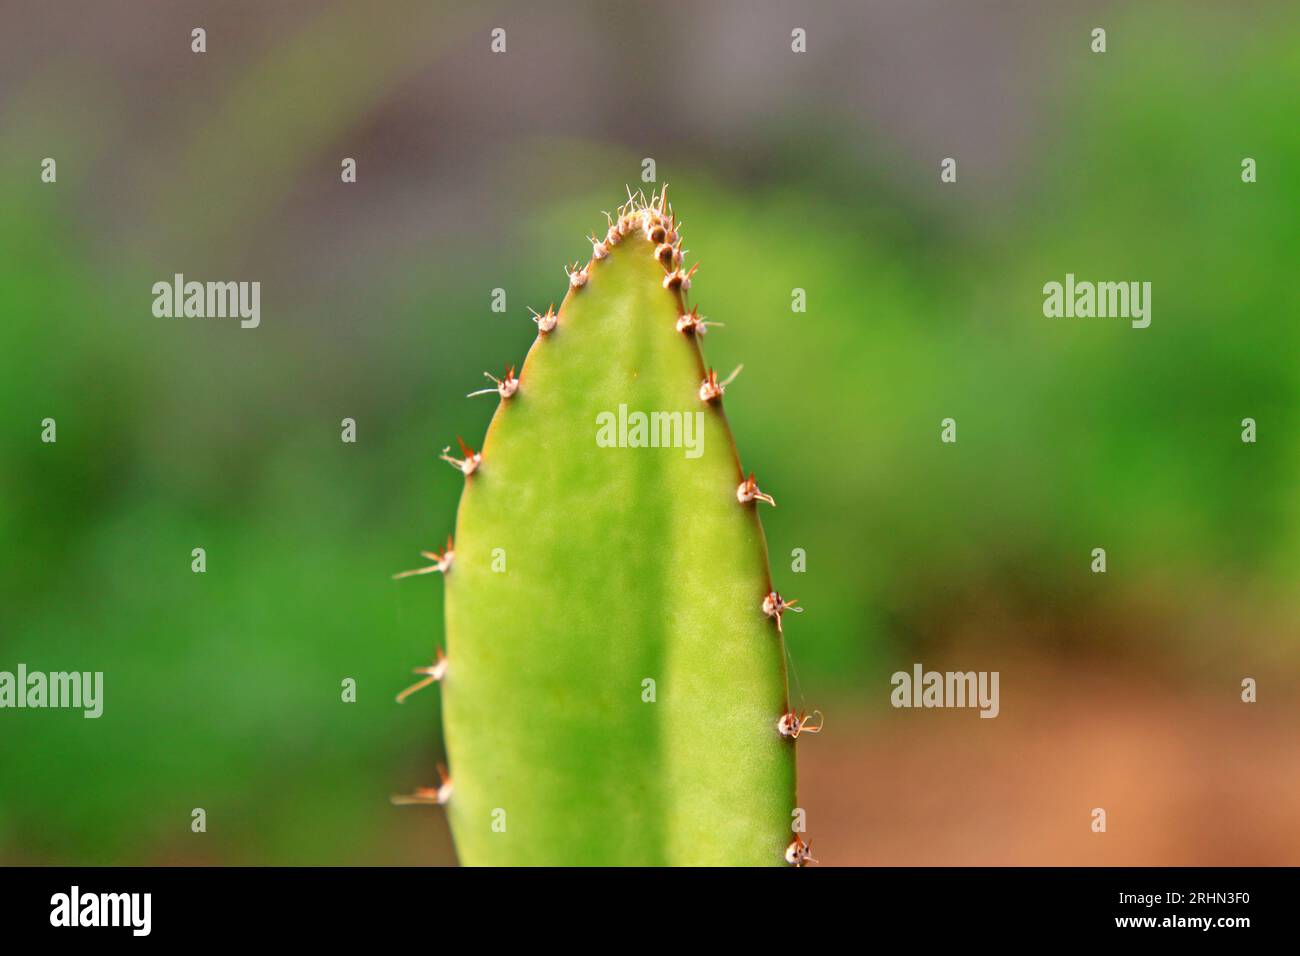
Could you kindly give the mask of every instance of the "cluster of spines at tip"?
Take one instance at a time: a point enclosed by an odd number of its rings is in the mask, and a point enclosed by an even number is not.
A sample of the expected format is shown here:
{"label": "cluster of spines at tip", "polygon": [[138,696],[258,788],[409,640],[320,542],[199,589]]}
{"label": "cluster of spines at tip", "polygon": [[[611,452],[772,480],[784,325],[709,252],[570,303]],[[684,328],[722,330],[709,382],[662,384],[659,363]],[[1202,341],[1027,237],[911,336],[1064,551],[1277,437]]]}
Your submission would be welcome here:
{"label": "cluster of spines at tip", "polygon": [[[572,294],[587,286],[593,265],[609,257],[616,246],[641,234],[651,245],[653,257],[664,268],[663,288],[673,294],[678,305],[675,331],[687,336],[702,337],[710,328],[723,325],[700,317],[697,305],[687,310],[683,301],[700,263],[685,271],[681,226],[667,202],[667,186],[649,199],[628,189],[628,200],[612,215],[605,213],[608,225],[603,239],[591,234],[592,254],[586,266],[579,263],[564,267]],[[788,710],[777,719],[776,728],[782,738],[794,741],[802,734],[817,734],[824,724],[820,711],[809,713]],[[413,794],[392,798],[398,804],[447,804],[453,787],[445,768],[439,765],[440,785],[417,789]],[[706,405],[716,405],[743,368],[742,364],[721,380],[711,367],[698,388],[698,399]],[[782,615],[787,611],[802,612],[803,608],[773,590],[764,595],[759,606],[763,614],[774,621],[779,635],[783,635]],[[414,670],[424,678],[398,695],[398,702],[426,686],[444,679],[449,662],[439,648],[434,664]],[[482,455],[457,437],[462,457],[451,456],[449,446],[439,455],[469,479],[482,463]],[[451,536],[442,552],[421,552],[431,565],[398,574],[394,578],[450,571],[454,554]],[[468,393],[470,397],[496,392],[502,401],[510,399],[521,386],[513,365],[508,367],[502,379],[485,372],[494,385]],[[752,471],[738,486],[734,494],[741,507],[762,502],[775,507],[775,499],[760,490]],[[784,853],[785,860],[796,867],[815,861],[811,855],[811,845],[796,834]],[[542,315],[530,309],[540,340],[556,330],[560,317],[553,303]]]}

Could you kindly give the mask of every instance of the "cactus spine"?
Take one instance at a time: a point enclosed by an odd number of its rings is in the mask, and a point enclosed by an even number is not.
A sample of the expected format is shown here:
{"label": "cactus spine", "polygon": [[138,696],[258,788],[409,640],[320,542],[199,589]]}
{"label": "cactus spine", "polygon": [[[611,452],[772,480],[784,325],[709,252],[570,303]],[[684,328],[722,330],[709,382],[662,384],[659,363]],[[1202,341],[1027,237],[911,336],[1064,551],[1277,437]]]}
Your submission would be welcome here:
{"label": "cactus spine", "polygon": [[709,327],[685,301],[695,269],[683,270],[680,229],[663,192],[649,201],[631,195],[602,237],[593,237],[590,262],[567,269],[570,288],[559,310],[535,316],[538,334],[517,377],[513,368],[480,393],[497,393],[499,402],[480,453],[465,444],[442,455],[465,477],[452,546],[425,555],[445,578],[447,646],[417,687],[440,680],[451,780],[416,792],[406,802],[446,803],[460,860],[469,865],[758,865],[806,862],[808,845],[790,827],[796,802],[794,736],[819,729],[819,722],[789,711],[781,616],[797,608],[773,589],[758,506],[773,502],[743,470],[720,403],[728,381],[704,365],[698,341]]}

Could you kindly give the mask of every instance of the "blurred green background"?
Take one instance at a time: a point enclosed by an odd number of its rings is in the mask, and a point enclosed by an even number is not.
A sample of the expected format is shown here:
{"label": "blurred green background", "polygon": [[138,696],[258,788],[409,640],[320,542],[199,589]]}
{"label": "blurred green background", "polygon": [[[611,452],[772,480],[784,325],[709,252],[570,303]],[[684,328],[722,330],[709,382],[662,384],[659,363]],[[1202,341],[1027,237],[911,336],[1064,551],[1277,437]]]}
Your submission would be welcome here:
{"label": "blurred green background", "polygon": [[[720,328],[703,343],[712,366],[747,366],[726,402],[740,450],[782,506],[764,512],[777,586],[809,609],[786,630],[802,700],[829,712],[827,733],[800,748],[802,787],[818,857],[829,862],[1300,862],[1294,793],[1300,784],[1300,359],[1300,123],[1300,16],[1293,5],[1200,5],[740,3],[705,4],[197,3],[6,4],[0,54],[0,670],[103,670],[107,701],[99,721],[72,711],[0,711],[0,863],[436,863],[454,860],[440,813],[390,808],[386,796],[430,782],[439,753],[436,690],[396,707],[392,697],[442,637],[439,582],[389,580],[450,531],[460,484],[435,454],[457,434],[480,437],[494,405],[463,396],[526,351],[535,330],[526,313],[563,297],[562,264],[581,257],[626,188],[668,183],[699,272],[691,296]],[[1002,717],[890,710],[889,674],[912,665],[1002,671]],[[1041,286],[1065,276],[1152,282],[1152,324],[1043,318]],[[262,282],[262,323],[153,317],[151,287],[174,275]],[[1090,841],[1088,809],[1101,804],[1129,823]],[[1237,702],[1243,676],[1260,681],[1259,704]],[[940,159],[958,159],[958,183],[939,183]],[[1089,573],[1092,548],[1108,549],[1108,574]],[[958,444],[939,443],[942,418],[958,420]],[[1092,27],[1108,29],[1108,52],[1089,52]],[[808,53],[790,53],[791,28],[808,30]],[[193,26],[207,29],[208,53],[189,51]],[[341,158],[357,159],[358,182],[340,183]],[[495,26],[507,28],[507,53],[488,52]],[[1242,418],[1257,419],[1259,442],[1240,442]],[[342,418],[358,421],[357,444],[339,441]],[[58,183],[40,182],[42,158],[57,159]],[[57,444],[39,441],[43,418],[57,419]],[[192,548],[207,549],[207,573],[190,572]],[[208,811],[207,833],[190,832],[193,807]],[[1240,181],[1245,156],[1258,160],[1258,183]],[[807,313],[790,312],[794,287],[807,290]],[[807,572],[789,570],[794,547],[808,552]],[[339,700],[345,677],[358,681],[357,702]],[[656,160],[656,184],[641,183],[643,158]],[[489,310],[496,287],[507,290],[507,313]]]}

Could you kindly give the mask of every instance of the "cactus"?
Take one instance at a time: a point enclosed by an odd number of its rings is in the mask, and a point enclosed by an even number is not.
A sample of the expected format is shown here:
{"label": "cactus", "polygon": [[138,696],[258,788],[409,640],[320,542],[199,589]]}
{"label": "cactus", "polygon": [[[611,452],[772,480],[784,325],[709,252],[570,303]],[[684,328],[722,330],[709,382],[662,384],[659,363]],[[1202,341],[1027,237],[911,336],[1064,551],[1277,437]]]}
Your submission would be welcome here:
{"label": "cactus", "polygon": [[629,195],[585,266],[567,268],[570,288],[558,312],[534,313],[538,333],[517,378],[513,367],[481,393],[499,400],[480,453],[460,440],[460,453],[442,452],[465,480],[453,539],[415,573],[442,572],[446,590],[446,647],[413,690],[440,681],[450,777],[395,802],[446,804],[458,855],[467,865],[800,865],[811,859],[807,842],[790,827],[796,803],[794,737],[820,729],[820,718],[793,713],[788,702],[782,616],[800,609],[773,589],[758,506],[774,503],[742,469],[720,402],[728,382],[704,365],[698,341],[710,327],[685,301],[695,269],[683,271],[680,229],[663,192],[649,201]]}

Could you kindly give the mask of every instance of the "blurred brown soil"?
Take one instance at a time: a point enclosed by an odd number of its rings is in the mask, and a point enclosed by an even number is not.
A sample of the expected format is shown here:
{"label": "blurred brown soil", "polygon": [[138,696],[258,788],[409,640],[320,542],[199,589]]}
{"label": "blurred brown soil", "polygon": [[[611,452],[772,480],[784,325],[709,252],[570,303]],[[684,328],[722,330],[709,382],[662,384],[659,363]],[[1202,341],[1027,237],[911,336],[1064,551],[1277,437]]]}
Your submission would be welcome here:
{"label": "blurred brown soil", "polygon": [[[1010,685],[1003,674],[1000,716],[981,720],[973,710],[934,710],[829,708],[825,733],[799,742],[799,787],[816,858],[824,865],[1222,865],[1300,865],[1300,712],[1261,691],[1259,703],[1241,703],[1238,689],[1226,681],[1221,694],[1190,693],[1133,675],[1072,675],[1065,681],[1059,675]],[[1098,806],[1107,812],[1107,832],[1091,832],[1091,812]]]}

